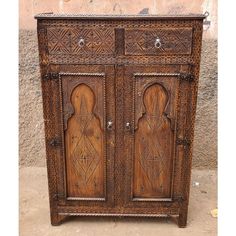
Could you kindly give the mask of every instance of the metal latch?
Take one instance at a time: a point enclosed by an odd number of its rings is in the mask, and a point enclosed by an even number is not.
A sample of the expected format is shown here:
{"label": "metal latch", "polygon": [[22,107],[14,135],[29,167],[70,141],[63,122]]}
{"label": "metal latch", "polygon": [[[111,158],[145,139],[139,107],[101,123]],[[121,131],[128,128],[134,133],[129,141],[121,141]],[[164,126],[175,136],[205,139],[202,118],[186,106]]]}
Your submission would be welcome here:
{"label": "metal latch", "polygon": [[187,138],[181,139],[177,138],[176,140],[176,144],[178,145],[189,146],[190,145],[190,141],[186,139]]}
{"label": "metal latch", "polygon": [[180,72],[179,77],[181,80],[189,81],[190,82],[194,80],[194,76],[192,74],[186,73],[181,73]]}
{"label": "metal latch", "polygon": [[49,143],[50,145],[54,147],[61,146],[61,140],[59,138],[56,138],[52,139]]}
{"label": "metal latch", "polygon": [[45,80],[54,79],[58,79],[59,77],[59,73],[51,72],[46,74],[43,76],[44,81]]}
{"label": "metal latch", "polygon": [[54,194],[53,197],[54,200],[58,200],[64,198],[64,194],[60,193],[56,193],[58,194]]}
{"label": "metal latch", "polygon": [[211,22],[212,21],[207,20],[207,17],[210,15],[208,11],[207,10],[204,14],[206,17],[203,22],[204,28],[204,30],[208,30],[210,28]]}
{"label": "metal latch", "polygon": [[176,196],[174,197],[174,201],[180,202],[179,203],[184,201],[184,197],[182,196]]}

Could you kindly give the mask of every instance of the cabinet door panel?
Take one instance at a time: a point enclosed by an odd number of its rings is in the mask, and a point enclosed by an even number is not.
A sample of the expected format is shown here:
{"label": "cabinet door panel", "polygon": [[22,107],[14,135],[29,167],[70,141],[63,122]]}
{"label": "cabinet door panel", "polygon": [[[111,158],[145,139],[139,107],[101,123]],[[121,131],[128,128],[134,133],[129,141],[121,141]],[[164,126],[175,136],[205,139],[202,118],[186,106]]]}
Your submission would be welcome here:
{"label": "cabinet door panel", "polygon": [[94,111],[94,107],[100,92],[102,95],[102,86],[99,85],[96,96],[92,89],[87,84],[78,84],[73,90],[71,96],[71,103],[75,112],[68,120],[67,125],[67,129],[65,133],[67,178],[67,183],[68,197],[104,197],[104,156],[105,152],[104,147],[104,134],[101,123],[104,123]]}
{"label": "cabinet door panel", "polygon": [[[107,121],[115,119],[113,104],[115,99],[114,94],[114,70],[113,66],[77,66],[76,68],[72,67],[69,72],[61,72],[60,75],[61,82],[63,119],[64,143],[64,187],[63,185],[67,203],[73,205],[73,201],[79,201],[83,201],[85,205],[103,206],[102,202],[112,204],[113,200],[112,190],[113,191],[112,175],[114,167],[114,163],[112,162],[114,153],[113,148],[110,144],[114,142],[114,128],[107,130],[106,125]],[[81,202],[81,208],[84,204]],[[94,205],[93,201],[97,203]]]}
{"label": "cabinet door panel", "polygon": [[[187,71],[189,66],[171,65],[162,66],[157,66],[139,66],[125,67],[124,79],[125,89],[124,94],[125,124],[126,130],[124,138],[125,149],[126,153],[124,161],[126,163],[127,171],[125,191],[125,202],[134,206],[141,206],[142,202],[149,201],[154,202],[150,207],[154,206],[155,202],[172,201],[176,196],[175,192],[179,187],[181,175],[181,170],[179,171],[181,159],[176,154],[177,150],[176,141],[178,135],[177,132],[178,112],[181,80],[179,76],[181,70]],[[127,130],[127,123],[130,123],[130,128]],[[178,174],[176,171],[178,167]]]}
{"label": "cabinet door panel", "polygon": [[166,107],[169,100],[169,96],[165,87],[159,83],[155,83],[144,89],[138,88],[142,98],[141,103],[136,103],[134,107],[143,106],[143,111],[141,117],[138,117],[134,137],[134,169],[133,192],[134,198],[145,197],[157,198],[160,197],[170,197],[171,184],[172,152],[174,134],[171,129],[171,122],[165,112]]}

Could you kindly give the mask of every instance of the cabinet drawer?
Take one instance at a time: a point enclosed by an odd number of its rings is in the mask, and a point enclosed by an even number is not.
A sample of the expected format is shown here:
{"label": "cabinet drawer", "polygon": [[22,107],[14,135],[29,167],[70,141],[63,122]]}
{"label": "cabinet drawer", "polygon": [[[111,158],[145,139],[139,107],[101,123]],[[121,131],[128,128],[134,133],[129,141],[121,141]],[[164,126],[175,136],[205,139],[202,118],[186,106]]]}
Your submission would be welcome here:
{"label": "cabinet drawer", "polygon": [[125,55],[158,55],[181,54],[191,54],[192,48],[192,27],[186,28],[178,28],[160,29],[162,28],[154,29],[125,29]]}
{"label": "cabinet drawer", "polygon": [[69,27],[50,27],[47,29],[48,47],[48,51],[50,55],[73,55],[73,54],[82,56],[101,55],[113,55],[115,46],[115,38],[114,29],[110,28],[97,28]]}

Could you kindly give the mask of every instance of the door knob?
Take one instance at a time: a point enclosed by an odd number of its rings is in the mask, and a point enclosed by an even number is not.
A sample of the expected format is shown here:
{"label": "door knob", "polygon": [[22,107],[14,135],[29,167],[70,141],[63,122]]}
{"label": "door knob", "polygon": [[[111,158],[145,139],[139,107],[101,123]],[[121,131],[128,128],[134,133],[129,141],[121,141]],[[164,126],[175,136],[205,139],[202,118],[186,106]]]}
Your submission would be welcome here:
{"label": "door knob", "polygon": [[126,130],[130,130],[131,128],[131,124],[128,122],[125,124]]}
{"label": "door knob", "polygon": [[113,121],[112,123],[112,121],[108,121],[107,124],[107,128],[108,130],[112,130]]}

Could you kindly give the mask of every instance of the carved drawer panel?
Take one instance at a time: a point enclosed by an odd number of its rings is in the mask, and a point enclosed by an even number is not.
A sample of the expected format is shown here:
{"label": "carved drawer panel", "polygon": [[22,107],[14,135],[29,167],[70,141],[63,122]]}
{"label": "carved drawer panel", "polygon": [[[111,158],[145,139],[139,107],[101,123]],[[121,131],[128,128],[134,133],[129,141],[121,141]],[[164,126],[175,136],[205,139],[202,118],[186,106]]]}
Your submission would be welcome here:
{"label": "carved drawer panel", "polygon": [[90,28],[64,27],[50,27],[47,29],[48,45],[48,50],[50,55],[63,55],[68,54],[73,55],[85,55],[89,56],[94,55],[113,55],[115,42],[114,29],[110,28]]}
{"label": "carved drawer panel", "polygon": [[186,28],[179,28],[161,29],[162,28],[155,29],[125,29],[125,55],[157,55],[180,54],[191,54],[192,48],[192,27]]}

